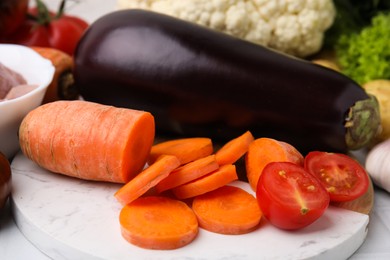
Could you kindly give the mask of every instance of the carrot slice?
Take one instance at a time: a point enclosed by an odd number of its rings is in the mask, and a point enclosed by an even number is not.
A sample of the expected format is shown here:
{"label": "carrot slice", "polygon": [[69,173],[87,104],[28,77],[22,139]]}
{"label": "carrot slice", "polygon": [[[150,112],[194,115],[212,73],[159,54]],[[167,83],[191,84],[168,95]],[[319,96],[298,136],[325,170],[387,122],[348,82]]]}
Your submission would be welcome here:
{"label": "carrot slice", "polygon": [[211,138],[193,137],[195,138],[185,138],[166,141],[153,145],[149,156],[148,163],[150,164],[154,162],[159,156],[165,154],[174,155],[180,160],[181,164],[185,164],[194,160],[213,154],[213,146]]}
{"label": "carrot slice", "polygon": [[172,189],[175,196],[180,199],[185,199],[194,197],[216,189],[225,185],[233,181],[238,179],[235,165],[231,164],[227,164],[222,166],[217,170],[211,173],[193,181],[188,183],[184,184]]}
{"label": "carrot slice", "polygon": [[136,199],[141,196],[163,179],[169,175],[171,171],[178,167],[180,164],[179,160],[173,155],[162,155],[156,162],[145,169],[130,181],[120,188],[114,195],[117,200],[123,205],[130,203]]}
{"label": "carrot slice", "polygon": [[290,162],[302,165],[304,159],[301,153],[291,145],[285,142],[280,141],[270,138],[259,138],[252,142],[249,147],[248,151],[245,158],[245,165],[246,169],[247,177],[252,189],[256,191],[258,181],[263,169],[268,163],[273,162]]}
{"label": "carrot slice", "polygon": [[216,153],[216,159],[219,165],[229,164],[233,164],[234,163],[244,155],[248,150],[250,143],[254,142],[254,137],[250,131],[246,132],[240,136],[230,141],[220,148]]}
{"label": "carrot slice", "polygon": [[139,198],[127,205],[121,210],[119,218],[122,236],[130,243],[142,248],[151,249],[158,249],[163,250],[180,248],[188,244],[196,238],[199,229],[197,219],[194,213],[188,205],[181,201],[165,197],[153,196]]}
{"label": "carrot slice", "polygon": [[42,105],[28,113],[19,127],[19,141],[21,149],[27,157],[42,167],[50,171],[82,179],[123,183],[128,181],[141,171],[144,167],[154,140],[155,130],[154,118],[149,112],[114,107],[86,101],[74,100],[72,101],[56,101]]}
{"label": "carrot slice", "polygon": [[169,174],[169,176],[164,179],[155,186],[156,190],[160,193],[164,191],[168,190],[199,178],[209,173],[218,169],[220,167],[216,161],[215,155],[210,155],[203,158],[201,158],[186,164],[176,169]]}
{"label": "carrot slice", "polygon": [[240,188],[232,186],[224,186],[217,189],[196,197],[193,200],[192,208],[198,218],[199,226],[209,231],[217,233],[234,235],[248,233],[256,229],[261,220],[262,214],[256,198],[244,190]]}

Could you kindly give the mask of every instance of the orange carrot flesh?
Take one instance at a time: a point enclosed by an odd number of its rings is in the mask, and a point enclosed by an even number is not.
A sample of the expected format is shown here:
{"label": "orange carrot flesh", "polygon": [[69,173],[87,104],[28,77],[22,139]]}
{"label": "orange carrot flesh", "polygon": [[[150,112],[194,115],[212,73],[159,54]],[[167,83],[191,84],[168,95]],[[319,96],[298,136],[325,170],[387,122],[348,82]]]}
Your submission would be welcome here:
{"label": "orange carrot flesh", "polygon": [[151,164],[161,155],[165,154],[174,155],[180,160],[181,164],[185,164],[200,158],[205,157],[213,153],[213,145],[210,138],[195,137],[197,138],[185,138],[166,141],[153,145],[149,156],[148,163]]}
{"label": "orange carrot flesh", "polygon": [[141,196],[165,178],[175,169],[180,165],[180,161],[176,157],[172,155],[163,155],[158,158],[156,162],[149,166],[127,183],[118,190],[114,195],[117,200],[123,205],[130,203],[135,200]]}
{"label": "orange carrot flesh", "polygon": [[164,179],[156,185],[156,189],[159,193],[173,188],[189,182],[199,178],[213,171],[218,170],[219,166],[216,160],[215,155],[211,155],[204,157],[188,163],[176,169],[169,174],[169,176]]}
{"label": "orange carrot flesh", "polygon": [[50,171],[82,179],[123,183],[127,182],[143,169],[154,140],[155,128],[153,116],[149,112],[113,107],[80,100],[72,101],[58,101],[45,104],[31,111],[23,120],[19,129],[19,141],[21,149],[27,157],[42,167]]}
{"label": "orange carrot flesh", "polygon": [[292,162],[301,165],[303,164],[303,158],[302,154],[291,145],[287,143],[273,139],[269,138],[259,138],[252,142],[249,147],[248,151],[245,158],[245,164],[247,177],[250,185],[253,190],[256,191],[257,183],[264,168],[268,163],[273,162]]}
{"label": "orange carrot flesh", "polygon": [[219,165],[229,164],[233,164],[234,163],[244,155],[248,150],[249,146],[254,140],[254,138],[250,131],[246,132],[240,136],[230,141],[220,148],[216,153],[216,159]]}
{"label": "orange carrot flesh", "polygon": [[[59,99],[77,99],[79,95],[76,92],[75,88],[71,89],[74,82],[72,71],[74,66],[73,58],[68,54],[58,49],[49,47],[43,47],[33,46],[31,48],[43,57],[51,61],[55,69],[55,71],[52,82],[49,85],[46,92],[42,103],[46,103],[58,100]],[[68,80],[64,81],[65,77]]]}
{"label": "orange carrot flesh", "polygon": [[240,188],[232,186],[222,186],[222,187],[199,196],[195,197],[192,204],[192,208],[198,218],[199,226],[209,231],[217,233],[234,235],[248,233],[256,229],[262,217],[262,214],[256,198],[244,190]]}
{"label": "orange carrot flesh", "polygon": [[119,218],[122,236],[130,243],[142,248],[164,250],[180,248],[190,243],[196,238],[199,229],[197,219],[194,213],[188,205],[181,201],[160,196],[149,196],[140,198],[127,205],[121,210]]}
{"label": "orange carrot flesh", "polygon": [[180,199],[185,199],[194,197],[216,189],[225,185],[233,181],[238,179],[235,165],[231,164],[221,166],[218,170],[211,173],[193,181],[188,183],[184,184],[172,189],[175,196]]}

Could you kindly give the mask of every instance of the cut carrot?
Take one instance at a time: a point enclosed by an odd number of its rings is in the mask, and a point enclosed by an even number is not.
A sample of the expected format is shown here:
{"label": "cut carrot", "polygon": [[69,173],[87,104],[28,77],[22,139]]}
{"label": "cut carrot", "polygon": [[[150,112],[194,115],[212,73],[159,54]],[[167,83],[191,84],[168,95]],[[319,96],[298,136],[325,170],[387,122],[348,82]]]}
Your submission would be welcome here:
{"label": "cut carrot", "polygon": [[166,141],[153,145],[151,152],[149,156],[148,163],[151,164],[161,155],[165,154],[174,155],[180,160],[181,164],[185,164],[194,160],[213,154],[213,145],[210,138],[195,137],[197,138],[185,138]]}
{"label": "cut carrot", "polygon": [[61,99],[68,100],[73,100],[78,98],[79,94],[74,82],[73,71],[74,64],[73,59],[70,55],[58,49],[49,47],[39,47],[33,46],[31,48],[43,57],[51,61],[55,69],[55,71],[52,82],[49,85],[46,92],[42,103],[46,103],[54,101]]}
{"label": "cut carrot", "polygon": [[303,157],[301,153],[291,145],[285,142],[280,141],[270,138],[259,138],[252,142],[249,147],[248,151],[245,158],[245,164],[247,176],[249,183],[254,191],[256,191],[257,183],[264,167],[271,162],[290,162],[295,163],[301,165],[303,164]]}
{"label": "cut carrot", "polygon": [[154,140],[155,128],[153,116],[147,112],[122,108],[118,108],[80,100],[72,101],[56,101],[42,105],[30,112],[23,120],[19,129],[19,140],[21,149],[26,156],[42,167],[50,171],[82,179],[123,183],[127,182],[143,169]]}
{"label": "cut carrot", "polygon": [[131,180],[119,189],[115,194],[115,198],[123,205],[130,203],[136,199],[141,196],[165,178],[175,169],[180,165],[180,161],[176,157],[172,155],[162,155],[151,165],[145,169]]}
{"label": "cut carrot", "polygon": [[175,196],[180,199],[185,199],[194,197],[216,189],[225,185],[233,181],[238,179],[235,165],[231,164],[227,164],[222,166],[217,170],[211,173],[193,181],[182,185],[172,189]]}
{"label": "cut carrot", "polygon": [[199,229],[197,219],[194,213],[188,205],[181,201],[160,196],[141,197],[127,205],[121,210],[119,218],[122,236],[130,243],[142,248],[164,250],[180,248],[188,244],[196,238]]}
{"label": "cut carrot", "polygon": [[234,163],[244,155],[248,150],[249,146],[254,140],[254,138],[250,131],[246,132],[240,136],[230,141],[223,146],[217,151],[216,155],[216,159],[219,165],[229,164],[233,164]]}
{"label": "cut carrot", "polygon": [[218,169],[220,167],[216,161],[215,155],[210,155],[205,157],[186,164],[172,171],[168,177],[164,179],[156,185],[156,190],[160,193],[164,191],[168,190],[181,185],[199,178],[209,173]]}
{"label": "cut carrot", "polygon": [[224,186],[217,189],[196,197],[193,200],[192,208],[198,218],[199,226],[209,231],[217,233],[234,235],[248,233],[256,229],[261,220],[262,214],[256,198],[244,190],[240,188],[232,186]]}

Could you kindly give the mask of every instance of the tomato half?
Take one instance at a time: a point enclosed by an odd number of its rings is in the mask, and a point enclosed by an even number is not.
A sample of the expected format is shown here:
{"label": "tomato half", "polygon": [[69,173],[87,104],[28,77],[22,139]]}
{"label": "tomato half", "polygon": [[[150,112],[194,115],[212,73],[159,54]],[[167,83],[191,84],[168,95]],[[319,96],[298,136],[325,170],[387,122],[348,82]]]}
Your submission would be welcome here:
{"label": "tomato half", "polygon": [[365,193],[369,186],[369,178],[367,173],[363,167],[354,159],[344,154],[323,152],[319,151],[314,151],[305,156],[304,166],[307,171],[313,174],[318,178],[329,193],[331,201],[340,202],[353,200],[359,197]]}
{"label": "tomato half", "polygon": [[321,217],[329,205],[330,200],[328,192],[324,188],[316,177],[309,173],[301,166],[288,162],[271,162],[264,168],[259,180],[257,187],[256,196],[260,207],[265,217],[270,223],[279,228],[290,230],[300,229],[309,225]]}

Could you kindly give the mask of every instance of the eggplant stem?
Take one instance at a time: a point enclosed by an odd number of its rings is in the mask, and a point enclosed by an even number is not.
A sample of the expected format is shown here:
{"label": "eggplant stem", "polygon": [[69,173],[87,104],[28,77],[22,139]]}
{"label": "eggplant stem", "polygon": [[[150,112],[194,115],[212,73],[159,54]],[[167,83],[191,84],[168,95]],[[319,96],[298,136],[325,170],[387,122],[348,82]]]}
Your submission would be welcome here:
{"label": "eggplant stem", "polygon": [[357,102],[349,109],[347,117],[345,122],[346,134],[346,143],[349,150],[356,150],[368,146],[378,134],[381,128],[380,127],[381,123],[379,107],[379,103],[376,97],[370,94],[368,99],[362,100]]}

